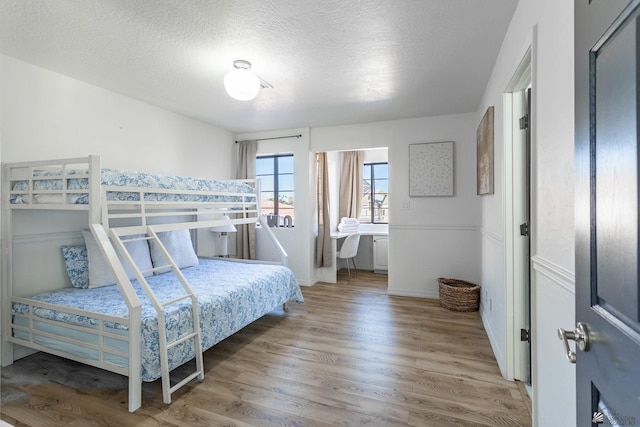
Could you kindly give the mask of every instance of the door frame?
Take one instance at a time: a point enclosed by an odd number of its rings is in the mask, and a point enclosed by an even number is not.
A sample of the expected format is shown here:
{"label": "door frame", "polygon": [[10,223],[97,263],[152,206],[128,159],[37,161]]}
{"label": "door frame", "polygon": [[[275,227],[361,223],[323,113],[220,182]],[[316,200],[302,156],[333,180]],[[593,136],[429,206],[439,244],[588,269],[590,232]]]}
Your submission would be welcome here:
{"label": "door frame", "polygon": [[[526,172],[514,166],[513,150],[514,138],[513,116],[518,113],[514,104],[514,94],[532,87],[530,104],[531,108],[529,121],[530,133],[529,178],[531,183],[535,182],[534,164],[535,130],[533,116],[535,96],[533,67],[534,59],[533,43],[530,43],[503,94],[504,114],[504,191],[503,195],[504,217],[504,257],[505,291],[506,297],[505,318],[506,334],[505,339],[506,355],[505,360],[506,378],[531,382],[529,367],[524,361],[529,357],[520,340],[520,329],[525,326],[527,309],[532,315],[534,308],[529,297],[529,307],[526,307],[526,290],[515,283],[523,283],[522,279],[525,274],[529,275],[528,265],[518,265],[514,255],[517,241],[521,237],[515,230],[520,226],[514,215],[514,207],[519,201],[514,195],[514,183],[522,180]],[[530,184],[529,204],[530,208],[529,229],[534,222],[535,202],[534,185]],[[534,252],[534,235],[530,232],[530,258]],[[533,364],[533,347],[530,348],[532,356],[528,363]],[[535,41],[535,27],[531,38]],[[531,288],[531,275],[528,283]],[[530,346],[534,345],[530,337]]]}

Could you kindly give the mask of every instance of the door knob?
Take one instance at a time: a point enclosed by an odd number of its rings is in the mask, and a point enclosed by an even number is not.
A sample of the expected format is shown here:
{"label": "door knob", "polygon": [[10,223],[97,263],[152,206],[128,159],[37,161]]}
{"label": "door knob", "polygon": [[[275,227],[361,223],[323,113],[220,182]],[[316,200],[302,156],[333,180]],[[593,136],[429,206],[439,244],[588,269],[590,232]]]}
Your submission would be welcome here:
{"label": "door knob", "polygon": [[582,322],[578,322],[575,329],[572,331],[567,331],[561,328],[558,329],[558,333],[559,339],[563,341],[565,354],[570,363],[576,363],[576,353],[569,348],[568,340],[572,340],[576,342],[576,346],[582,351],[589,351],[591,340],[588,324]]}

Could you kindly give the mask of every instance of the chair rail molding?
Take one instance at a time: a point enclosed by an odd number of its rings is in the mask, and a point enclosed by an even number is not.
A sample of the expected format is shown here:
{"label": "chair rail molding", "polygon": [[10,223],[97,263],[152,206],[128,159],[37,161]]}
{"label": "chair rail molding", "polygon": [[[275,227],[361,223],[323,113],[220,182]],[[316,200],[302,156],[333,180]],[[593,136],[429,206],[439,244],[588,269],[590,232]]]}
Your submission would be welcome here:
{"label": "chair rail molding", "polygon": [[389,230],[414,230],[437,231],[478,231],[480,227],[476,225],[458,224],[448,225],[426,224],[420,225],[389,225]]}
{"label": "chair rail molding", "polygon": [[480,231],[484,239],[484,237],[485,237],[490,240],[501,246],[504,245],[504,236],[500,234],[494,232],[482,227],[480,227]]}
{"label": "chair rail molding", "polygon": [[540,256],[533,256],[531,259],[531,263],[534,271],[541,274],[549,279],[554,283],[575,295],[575,273],[568,270]]}

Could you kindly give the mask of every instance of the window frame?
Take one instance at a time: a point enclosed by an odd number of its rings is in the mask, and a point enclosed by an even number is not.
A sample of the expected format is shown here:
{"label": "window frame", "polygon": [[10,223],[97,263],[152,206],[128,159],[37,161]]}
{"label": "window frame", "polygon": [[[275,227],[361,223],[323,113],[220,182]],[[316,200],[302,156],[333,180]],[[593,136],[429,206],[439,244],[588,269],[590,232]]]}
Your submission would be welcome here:
{"label": "window frame", "polygon": [[[372,196],[375,194],[375,179],[376,181],[374,170],[375,170],[374,165],[387,165],[387,178],[380,178],[386,180],[388,184],[389,179],[388,172],[388,168],[389,162],[387,161],[385,162],[369,162],[363,164],[363,182],[364,180],[364,168],[370,167],[371,195],[370,199],[369,206],[371,213],[370,222],[365,224],[388,224],[388,222],[383,222],[375,221],[375,197]],[[389,191],[387,189],[387,196],[389,195]]]}
{"label": "window frame", "polygon": [[[281,158],[291,157],[294,161],[294,170],[292,174],[286,173],[286,175],[292,175],[294,179],[293,180],[293,187],[294,201],[293,208],[295,211],[295,158],[293,153],[284,153],[280,154],[273,154],[257,155],[255,160],[262,159],[273,159],[273,174],[265,175],[258,175],[256,172],[256,179],[258,179],[262,176],[273,176],[273,184],[274,206],[274,210],[273,214],[280,216],[279,209],[279,204],[278,202],[280,194],[279,193],[279,161],[277,161]],[[261,184],[260,192],[263,192]]]}

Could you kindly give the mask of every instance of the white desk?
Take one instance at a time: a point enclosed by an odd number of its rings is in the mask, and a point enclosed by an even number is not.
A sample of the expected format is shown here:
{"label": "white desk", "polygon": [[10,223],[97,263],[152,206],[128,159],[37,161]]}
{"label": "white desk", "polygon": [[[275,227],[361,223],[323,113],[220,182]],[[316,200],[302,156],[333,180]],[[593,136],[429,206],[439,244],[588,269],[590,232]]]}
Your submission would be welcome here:
{"label": "white desk", "polygon": [[[337,231],[333,231],[330,236],[331,238],[331,246],[332,254],[334,262],[333,262],[331,267],[326,267],[329,271],[323,276],[322,280],[329,283],[337,283],[337,267],[338,261],[336,257],[337,251],[337,241],[344,238],[353,233],[344,233]],[[361,229],[359,233],[362,236],[383,236],[388,237],[388,231],[368,230],[363,230]]]}
{"label": "white desk", "polygon": [[[362,236],[387,236],[388,238],[388,232],[384,231],[361,231],[358,233]],[[345,233],[337,231],[335,231],[331,233],[331,239],[336,240],[347,237],[349,235],[355,233]]]}

